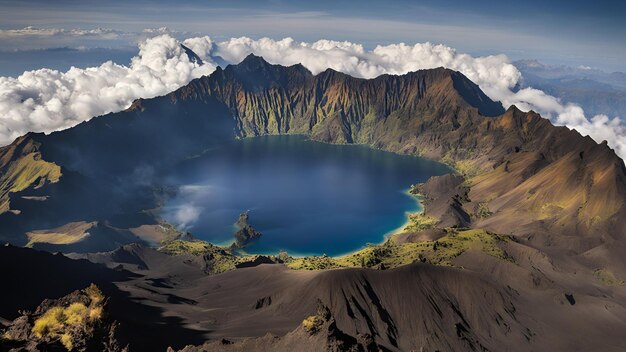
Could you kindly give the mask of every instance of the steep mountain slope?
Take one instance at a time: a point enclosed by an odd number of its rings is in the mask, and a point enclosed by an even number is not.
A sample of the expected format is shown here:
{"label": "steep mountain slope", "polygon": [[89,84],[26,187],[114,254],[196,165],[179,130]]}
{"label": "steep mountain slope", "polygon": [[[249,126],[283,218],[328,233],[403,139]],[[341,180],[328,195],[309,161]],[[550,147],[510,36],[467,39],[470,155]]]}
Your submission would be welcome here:
{"label": "steep mountain slope", "polygon": [[[187,347],[185,351],[290,351],[294,350],[327,351],[360,350],[423,351],[529,351],[621,351],[625,342],[626,316],[623,291],[610,287],[599,289],[580,280],[581,273],[572,273],[544,255],[521,244],[510,242],[505,247],[512,261],[500,261],[476,251],[469,251],[454,259],[463,269],[416,263],[390,270],[352,269],[317,271],[295,271],[281,265],[262,264],[208,277],[202,269],[202,262],[209,259],[200,254],[169,255],[144,246],[128,245],[111,252],[85,255],[112,268],[28,249],[9,247],[0,248],[1,257],[11,261],[13,275],[4,275],[3,292],[14,292],[15,296],[30,291],[54,299],[70,293],[75,286],[51,285],[49,280],[58,269],[68,278],[77,278],[73,284],[82,287],[84,273],[98,270],[94,278],[108,299],[105,312],[108,319],[119,323],[116,336],[120,345],[130,344],[130,351],[158,351],[170,346],[177,349],[209,340],[203,347]],[[19,301],[2,296],[3,318],[17,318],[17,309],[34,309],[40,303],[33,298]],[[29,278],[30,286],[24,286],[24,278]]]}
{"label": "steep mountain slope", "polygon": [[40,144],[32,140],[28,135],[18,139],[10,145],[0,149],[0,214],[11,209],[9,198],[10,193],[14,193],[19,192],[29,187],[39,188],[48,183],[54,183],[58,181],[61,176],[61,171],[59,166],[42,160],[39,150]]}
{"label": "steep mountain slope", "polygon": [[3,245],[0,249],[0,273],[2,273],[2,285],[4,289],[0,291],[0,318],[11,319],[16,318],[19,310],[34,310],[41,301],[47,298],[53,298],[60,297],[74,290],[85,288],[91,283],[102,284],[117,280],[124,280],[133,274],[110,270],[84,260],[77,261],[68,259],[61,255],[56,255],[31,249]]}

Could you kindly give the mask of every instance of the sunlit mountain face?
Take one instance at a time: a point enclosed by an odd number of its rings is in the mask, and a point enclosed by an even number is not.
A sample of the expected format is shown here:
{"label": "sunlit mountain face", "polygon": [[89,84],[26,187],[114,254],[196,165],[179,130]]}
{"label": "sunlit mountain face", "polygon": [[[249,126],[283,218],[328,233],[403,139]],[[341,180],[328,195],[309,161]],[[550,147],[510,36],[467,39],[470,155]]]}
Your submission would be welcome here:
{"label": "sunlit mountain face", "polygon": [[234,1],[34,2],[0,1],[0,237],[0,277],[0,351],[622,351],[626,326],[626,165],[624,34],[623,5],[612,2],[502,2],[420,1],[315,3]]}

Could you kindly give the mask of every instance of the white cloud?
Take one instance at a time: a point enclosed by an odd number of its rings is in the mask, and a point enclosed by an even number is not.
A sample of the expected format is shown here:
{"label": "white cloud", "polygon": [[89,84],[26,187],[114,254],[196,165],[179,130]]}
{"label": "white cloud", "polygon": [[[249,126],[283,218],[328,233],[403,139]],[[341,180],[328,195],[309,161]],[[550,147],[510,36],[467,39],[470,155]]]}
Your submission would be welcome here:
{"label": "white cloud", "polygon": [[[301,63],[315,74],[330,68],[358,77],[371,78],[383,74],[403,74],[410,71],[443,66],[461,72],[481,87],[485,93],[493,99],[502,101],[505,107],[514,104],[524,110],[532,109],[551,119],[553,123],[574,128],[584,135],[588,134],[597,141],[607,140],[620,156],[626,156],[626,134],[624,124],[618,119],[601,115],[587,119],[581,107],[571,104],[563,104],[557,99],[537,89],[527,88],[514,92],[513,88],[521,78],[521,74],[504,55],[473,57],[441,44],[422,43],[409,45],[403,43],[379,46],[369,51],[357,43],[322,40],[313,43],[297,42],[290,38],[279,40],[264,38],[256,40],[245,37],[216,42],[207,37],[186,38],[182,43],[196,53],[205,62],[202,66],[190,61],[176,39],[169,34],[162,34],[139,43],[140,51],[128,67],[108,62],[98,67],[83,69],[73,68],[64,73],[45,69],[27,72],[17,78],[0,77],[0,143],[6,143],[28,131],[50,131],[69,127],[92,116],[126,108],[134,99],[141,97],[147,98],[166,93],[188,83],[191,79],[211,73],[215,69],[217,56],[228,63],[237,63],[251,53],[262,56],[271,63],[286,65]],[[149,35],[169,32],[166,28],[145,31]]]}
{"label": "white cloud", "polygon": [[99,37],[105,39],[115,39],[124,36],[128,36],[129,33],[107,28],[83,29],[75,28],[77,29],[47,28],[41,28],[30,26],[19,29],[14,29],[0,30],[0,38],[13,38],[20,37],[24,38],[33,37],[46,37],[59,36],[82,37],[89,37],[87,36]]}
{"label": "white cloud", "polygon": [[211,195],[212,186],[208,185],[189,184],[180,186],[178,190],[177,201],[175,205],[166,207],[164,210],[165,219],[170,219],[172,223],[182,230],[188,230],[196,223],[202,214],[204,207],[197,205]]}
{"label": "white cloud", "polygon": [[176,39],[168,35],[162,35],[147,39],[139,44],[139,54],[133,58],[129,66],[119,65],[109,61],[97,67],[82,69],[73,67],[66,72],[47,69],[26,72],[17,78],[7,77],[0,77],[0,144],[7,144],[17,137],[29,131],[46,132],[67,128],[95,116],[124,109],[134,100],[141,97],[147,98],[168,93],[187,83],[192,79],[211,73],[216,67],[209,63],[201,66],[191,61]]}
{"label": "white cloud", "polygon": [[174,208],[172,216],[175,224],[178,228],[183,230],[187,229],[191,226],[198,220],[200,215],[201,215],[202,209],[201,207],[198,207],[193,204],[184,204]]}
{"label": "white cloud", "polygon": [[609,146],[615,150],[616,154],[623,158],[626,158],[626,126],[622,120],[618,117],[610,118],[605,115],[597,115],[590,118],[586,117],[583,109],[578,105],[569,103],[565,104],[561,103],[558,99],[540,90],[532,88],[525,88],[516,92],[506,91],[496,92],[496,96],[502,101],[504,106],[514,105],[523,110],[533,110],[541,114],[542,116],[551,120],[553,124],[567,127],[576,130],[583,135],[592,137],[595,141],[599,143],[606,140]]}
{"label": "white cloud", "polygon": [[166,34],[178,38],[188,37],[194,35],[193,33],[172,30],[168,27],[146,28],[141,31],[125,31],[108,28],[94,28],[90,29],[80,28],[67,29],[63,28],[43,28],[32,26],[16,29],[0,29],[0,52],[9,52],[50,49],[66,47],[71,48],[130,48],[149,38]]}

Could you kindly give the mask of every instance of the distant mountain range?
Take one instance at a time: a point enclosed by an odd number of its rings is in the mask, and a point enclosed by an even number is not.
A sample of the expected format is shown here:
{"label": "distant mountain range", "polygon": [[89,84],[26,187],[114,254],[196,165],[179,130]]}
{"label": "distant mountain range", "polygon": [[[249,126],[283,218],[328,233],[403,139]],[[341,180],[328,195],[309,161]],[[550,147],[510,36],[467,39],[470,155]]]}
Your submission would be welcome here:
{"label": "distant mountain range", "polygon": [[[623,280],[626,276],[626,166],[611,148],[565,127],[556,127],[534,112],[522,112],[514,106],[504,110],[461,73],[441,68],[361,80],[329,69],[315,76],[301,65],[282,67],[250,54],[241,64],[228,66],[159,98],[136,100],[127,111],[100,116],[69,129],[47,135],[31,133],[0,149],[0,238],[16,245],[63,252],[107,266],[98,283],[111,298],[110,313],[134,351],[206,343],[205,350],[295,350],[375,350],[474,351],[497,350],[620,350],[626,342],[626,293]],[[173,238],[154,211],[167,191],[159,176],[176,162],[236,138],[275,134],[304,134],[319,142],[355,143],[444,162],[456,169],[456,174],[434,177],[414,190],[422,196],[425,210],[409,229],[382,245],[365,248],[351,269],[304,271],[287,269],[285,258],[256,257],[244,265],[235,265],[228,250],[197,241],[176,241],[164,251],[147,247]],[[80,272],[82,263],[93,272],[99,271],[93,264],[7,246],[0,251],[4,269],[25,274],[7,276],[1,298],[3,314],[21,309],[35,309],[39,296],[20,297],[22,281],[28,280],[30,289],[60,298],[55,285],[37,282],[49,272]],[[150,337],[151,326],[173,328],[171,336]],[[303,258],[311,263],[335,265],[328,257]],[[7,322],[14,330],[41,315],[25,315],[20,324]],[[84,283],[82,278],[68,281],[67,295]],[[132,335],[143,343],[132,344]],[[416,260],[402,261],[402,254]],[[281,337],[265,336],[270,331]],[[203,350],[189,346],[186,351]]]}
{"label": "distant mountain range", "polygon": [[601,70],[585,67],[556,66],[544,64],[536,60],[521,60],[512,63],[521,71],[523,78],[519,87],[533,87],[544,91],[549,94],[559,98],[565,103],[573,103],[581,105],[589,116],[604,114],[612,118],[616,116],[626,120],[626,73],[620,72],[606,72]]}

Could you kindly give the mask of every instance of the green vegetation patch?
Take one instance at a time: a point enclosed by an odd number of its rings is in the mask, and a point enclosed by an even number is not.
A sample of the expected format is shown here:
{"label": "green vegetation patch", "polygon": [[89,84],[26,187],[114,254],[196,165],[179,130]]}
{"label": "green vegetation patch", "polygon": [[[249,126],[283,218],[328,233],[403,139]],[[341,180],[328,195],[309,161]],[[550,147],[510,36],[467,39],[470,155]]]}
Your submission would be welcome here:
{"label": "green vegetation patch", "polygon": [[609,286],[621,286],[626,285],[626,281],[615,277],[615,276],[612,272],[607,269],[601,268],[603,269],[596,269],[593,273],[597,280],[598,280],[603,284]]}
{"label": "green vegetation patch", "polygon": [[40,153],[30,153],[13,162],[6,172],[0,175],[0,213],[10,210],[9,199],[9,193],[14,193],[24,190],[33,185],[38,188],[49,182],[52,183],[58,182],[61,176],[61,169],[59,165],[42,160]]}
{"label": "green vegetation patch", "polygon": [[[392,268],[416,262],[421,262],[444,266],[454,266],[453,259],[469,250],[477,250],[497,258],[505,260],[512,260],[501,247],[501,243],[510,241],[509,237],[495,234],[479,229],[459,231],[452,229],[448,229],[448,234],[435,241],[428,241],[398,244],[391,239],[380,245],[369,244],[364,248],[351,254],[339,257],[319,256],[291,257],[286,252],[282,252],[277,256],[266,256],[270,261],[276,263],[284,263],[290,268],[296,270],[322,270],[355,267],[378,268]],[[261,256],[255,255],[240,255],[227,248],[216,246],[207,242],[198,240],[192,241],[174,240],[159,248],[160,251],[175,255],[189,254],[194,255],[204,255],[207,260],[207,273],[212,274],[217,274],[236,269],[238,265],[256,261]]]}
{"label": "green vegetation patch", "polygon": [[425,230],[435,228],[439,221],[437,218],[430,216],[424,214],[422,211],[418,213],[414,213],[409,215],[408,224],[405,226],[404,231],[414,231],[416,232]]}
{"label": "green vegetation patch", "polygon": [[341,257],[334,258],[317,256],[297,258],[289,258],[286,262],[290,268],[298,270],[318,270],[351,267],[377,267],[392,268],[416,262],[421,262],[444,266],[454,266],[453,259],[469,250],[477,250],[499,259],[512,260],[499,245],[504,242],[510,241],[509,237],[491,233],[481,229],[458,231],[451,229],[445,236],[435,241],[426,241],[414,243],[406,243],[398,244],[390,240],[381,245],[369,245],[365,248],[354,253]]}
{"label": "green vegetation patch", "polygon": [[179,240],[171,240],[173,241],[166,242],[163,246],[159,248],[160,251],[175,255],[186,254],[198,255],[202,254],[219,252],[222,248],[207,242],[198,240],[191,241]]}
{"label": "green vegetation patch", "polygon": [[419,198],[419,197],[423,197],[423,194],[421,194],[420,189],[420,188],[423,184],[423,183],[421,184],[412,184],[409,189],[408,192],[412,195]]}
{"label": "green vegetation patch", "polygon": [[487,203],[485,202],[480,202],[477,207],[476,214],[477,217],[480,218],[486,218],[492,215],[493,214],[490,210]]}
{"label": "green vegetation patch", "polygon": [[320,317],[316,315],[312,315],[303,320],[302,325],[305,330],[306,331],[311,334],[315,334],[315,333],[319,332],[324,323],[323,319]]}
{"label": "green vegetation patch", "polygon": [[216,274],[229,271],[235,269],[237,264],[250,258],[235,255],[231,251],[204,241],[196,240],[192,241],[178,240],[174,240],[167,243],[163,246],[159,248],[160,251],[175,255],[191,254],[192,255],[205,255],[208,259],[209,264],[207,267],[208,272],[212,274]]}
{"label": "green vegetation patch", "polygon": [[345,267],[349,267],[349,265],[344,265],[338,261],[338,258],[334,258],[326,256],[308,256],[306,257],[288,257],[285,262],[289,268],[296,270],[321,270],[341,268]]}
{"label": "green vegetation patch", "polygon": [[[472,158],[460,160],[457,160],[448,153],[441,160],[442,163],[448,165],[467,178],[471,178],[480,175],[486,171],[476,165],[476,162]],[[469,153],[474,155],[474,152]]]}
{"label": "green vegetation patch", "polygon": [[[254,262],[262,256],[256,255],[239,255],[229,248],[217,246],[207,242],[199,240],[188,241],[184,240],[172,240],[158,249],[161,251],[173,255],[204,255],[208,264],[206,270],[208,274],[217,274],[236,269],[238,265],[246,263]],[[271,256],[266,257],[273,262],[283,262],[279,257]]]}

